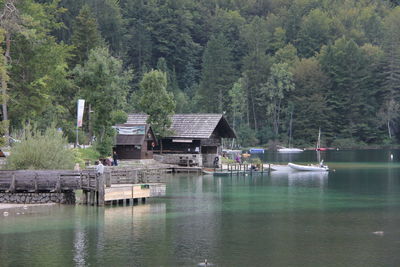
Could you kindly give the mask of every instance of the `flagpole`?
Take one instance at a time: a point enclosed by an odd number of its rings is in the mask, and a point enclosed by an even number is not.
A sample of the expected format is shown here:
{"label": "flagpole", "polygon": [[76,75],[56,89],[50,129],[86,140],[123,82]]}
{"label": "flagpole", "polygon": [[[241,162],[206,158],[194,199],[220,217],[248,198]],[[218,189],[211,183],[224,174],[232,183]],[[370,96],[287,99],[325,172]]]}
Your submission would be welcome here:
{"label": "flagpole", "polygon": [[76,132],[76,136],[75,147],[78,147],[79,145],[79,127],[82,127],[82,122],[84,110],[84,106],[85,100],[81,99],[78,99],[77,104],[77,117]]}

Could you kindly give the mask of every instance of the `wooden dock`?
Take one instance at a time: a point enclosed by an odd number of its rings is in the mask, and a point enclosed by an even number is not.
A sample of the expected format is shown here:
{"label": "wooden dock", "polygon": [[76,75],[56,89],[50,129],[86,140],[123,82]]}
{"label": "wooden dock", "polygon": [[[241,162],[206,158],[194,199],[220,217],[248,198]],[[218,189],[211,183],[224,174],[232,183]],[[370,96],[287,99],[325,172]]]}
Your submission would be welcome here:
{"label": "wooden dock", "polygon": [[79,190],[83,190],[83,204],[101,206],[113,201],[128,200],[137,201],[139,198],[143,200],[150,197],[156,197],[165,195],[165,184],[164,180],[165,174],[170,171],[166,169],[111,169],[100,175],[96,174],[94,170],[73,171],[59,170],[46,170],[34,171],[30,170],[14,171],[0,171],[0,193],[3,197],[13,195],[12,200],[19,194],[29,193],[36,194],[42,194],[55,193],[59,194],[66,193],[70,193]]}

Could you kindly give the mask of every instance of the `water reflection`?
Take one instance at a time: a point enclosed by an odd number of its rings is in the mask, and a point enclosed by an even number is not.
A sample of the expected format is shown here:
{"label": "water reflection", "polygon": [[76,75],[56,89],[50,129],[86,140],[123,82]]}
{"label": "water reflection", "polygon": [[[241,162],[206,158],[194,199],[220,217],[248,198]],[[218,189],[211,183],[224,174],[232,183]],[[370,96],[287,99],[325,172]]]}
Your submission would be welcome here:
{"label": "water reflection", "polygon": [[321,188],[325,186],[328,178],[329,173],[327,172],[293,172],[288,174],[288,185],[291,186],[302,186],[315,187],[319,187]]}
{"label": "water reflection", "polygon": [[301,172],[292,171],[288,172],[278,171],[273,171],[270,173],[271,179],[271,184],[279,186],[285,185],[291,187],[295,186],[304,187],[318,187],[322,188],[327,186],[327,182],[329,174],[329,172],[309,172],[305,171]]}
{"label": "water reflection", "polygon": [[[393,164],[379,163],[379,168],[339,167],[336,172],[273,172],[263,175],[223,177],[182,175],[167,178],[167,196],[134,206],[124,206],[100,208],[79,206],[75,207],[60,206],[43,209],[40,213],[29,213],[26,217],[10,216],[0,218],[0,266],[11,266],[195,266],[206,259],[217,266],[397,266],[400,261],[400,232],[397,225],[400,220],[400,168],[393,168]],[[380,231],[385,233],[381,236],[371,233]]]}

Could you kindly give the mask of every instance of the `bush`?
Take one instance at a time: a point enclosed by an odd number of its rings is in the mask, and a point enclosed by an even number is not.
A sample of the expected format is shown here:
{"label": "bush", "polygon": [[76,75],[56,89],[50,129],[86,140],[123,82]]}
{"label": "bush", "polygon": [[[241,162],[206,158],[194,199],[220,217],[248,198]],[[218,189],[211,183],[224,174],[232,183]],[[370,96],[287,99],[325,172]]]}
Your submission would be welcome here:
{"label": "bush", "polygon": [[20,143],[17,143],[11,148],[10,155],[7,159],[7,169],[72,169],[74,165],[74,158],[73,151],[69,149],[67,141],[62,135],[63,134],[59,132],[54,128],[49,128],[43,133],[35,129],[28,127],[24,130],[24,134]]}
{"label": "bush", "polygon": [[92,164],[93,163],[100,158],[100,153],[92,147],[88,147],[90,148],[77,148],[73,149],[74,154],[75,158],[75,162],[80,164],[81,167],[85,166],[85,160],[90,160]]}

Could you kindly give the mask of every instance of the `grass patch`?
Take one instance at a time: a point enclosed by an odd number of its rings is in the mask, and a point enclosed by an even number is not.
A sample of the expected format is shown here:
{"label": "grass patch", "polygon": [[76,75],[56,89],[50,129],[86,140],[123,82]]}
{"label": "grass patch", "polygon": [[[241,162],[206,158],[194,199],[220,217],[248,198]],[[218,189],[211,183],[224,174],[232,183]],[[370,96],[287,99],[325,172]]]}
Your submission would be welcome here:
{"label": "grass patch", "polygon": [[75,161],[77,164],[78,162],[81,167],[85,166],[85,163],[88,159],[92,165],[95,161],[99,159],[100,155],[100,154],[94,147],[90,147],[88,148],[74,148],[73,150],[75,158]]}

